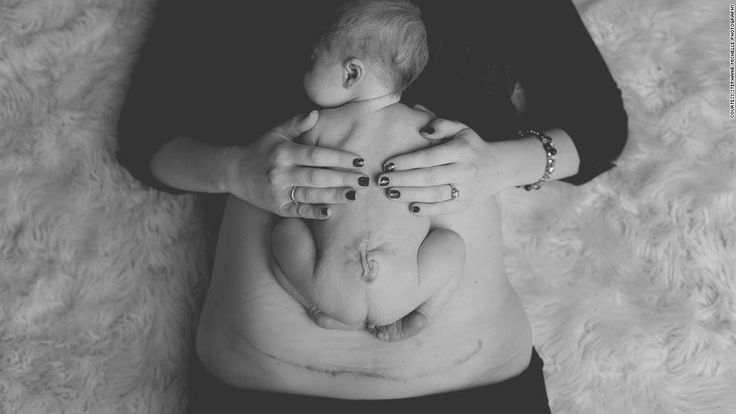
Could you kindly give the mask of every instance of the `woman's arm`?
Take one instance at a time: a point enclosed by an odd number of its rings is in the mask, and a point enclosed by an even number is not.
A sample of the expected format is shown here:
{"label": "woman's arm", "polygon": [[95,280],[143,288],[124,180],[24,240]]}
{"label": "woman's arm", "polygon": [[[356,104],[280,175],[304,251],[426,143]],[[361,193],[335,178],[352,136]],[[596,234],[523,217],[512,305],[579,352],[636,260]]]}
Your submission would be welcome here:
{"label": "woman's arm", "polygon": [[226,193],[225,176],[223,170],[224,161],[228,147],[209,144],[188,138],[174,138],[163,145],[152,157],[150,163],[151,175],[158,181],[174,188],[191,192],[214,193]]}
{"label": "woman's arm", "polygon": [[[326,166],[346,169],[355,168],[358,155],[327,148],[320,148],[292,143],[294,139],[311,129],[317,121],[317,110],[305,116],[299,115],[268,131],[249,146],[229,146],[213,145],[186,138],[176,138],[167,142],[154,154],[150,163],[151,175],[158,181],[171,188],[208,193],[229,193],[258,207],[281,216],[297,216],[305,218],[324,219],[330,217],[330,208],[322,204],[343,204],[349,202],[344,193],[354,188],[362,174],[356,171],[339,171],[321,168]],[[293,196],[299,203],[292,202],[292,187],[298,187]]]}
{"label": "woman's arm", "polygon": [[[210,15],[199,20],[202,12],[197,2],[160,0],[155,9],[154,19],[147,31],[135,65],[118,123],[118,159],[135,178],[156,189],[177,194],[189,192],[229,193],[277,215],[327,219],[330,214],[329,205],[348,202],[344,194],[354,188],[362,174],[354,170],[359,164],[357,154],[296,144],[292,140],[313,126],[318,118],[316,111],[306,117],[295,117],[271,129],[271,119],[285,119],[289,114],[274,114],[280,106],[276,105],[271,81],[280,81],[278,72],[272,76],[278,79],[260,79],[265,70],[248,72],[249,65],[234,66],[244,59],[265,60],[259,53],[269,50],[267,45],[238,60],[229,60],[222,54],[232,52],[227,45],[249,51],[250,42],[267,43],[269,39],[253,39],[245,36],[226,38],[207,24],[220,24]],[[299,95],[297,90],[284,96],[284,101]]]}
{"label": "woman's arm", "polygon": [[[613,161],[620,153],[627,138],[627,117],[622,105],[621,94],[599,52],[582,23],[570,0],[551,0],[544,2],[510,2],[499,7],[505,14],[502,19],[505,33],[513,33],[511,44],[515,70],[525,90],[526,104],[523,120],[525,126],[543,131],[552,138],[557,152],[555,169],[551,179],[562,179],[575,184],[583,184],[613,166]],[[414,200],[410,207],[415,214],[432,215],[461,211],[477,201],[506,188],[536,182],[544,172],[546,156],[540,142],[534,137],[486,142],[469,127],[458,122],[436,119],[422,130],[422,134],[429,139],[450,139],[447,143],[424,150],[391,158],[385,162],[396,167],[385,174],[393,186],[401,187],[402,200]],[[460,198],[451,200],[449,183],[460,190]]]}
{"label": "woman's arm", "polygon": [[[570,0],[549,0],[544,2],[528,1],[516,1],[514,11],[509,17],[507,30],[514,35],[512,39],[513,64],[526,96],[527,104],[523,119],[525,126],[539,130],[560,129],[572,139],[580,160],[578,171],[572,177],[557,171],[552,177],[581,185],[614,166],[613,162],[620,154],[626,142],[628,131],[628,118],[623,106],[621,93],[598,49],[586,29],[575,7]],[[558,157],[564,156],[563,151],[558,149]],[[561,142],[559,136],[555,143]]]}

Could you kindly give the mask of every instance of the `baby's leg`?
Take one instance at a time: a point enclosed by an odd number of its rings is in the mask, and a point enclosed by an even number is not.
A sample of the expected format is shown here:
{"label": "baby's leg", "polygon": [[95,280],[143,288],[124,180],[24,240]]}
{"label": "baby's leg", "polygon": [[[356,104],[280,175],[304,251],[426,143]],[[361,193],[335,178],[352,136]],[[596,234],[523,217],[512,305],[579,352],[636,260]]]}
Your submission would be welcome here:
{"label": "baby's leg", "polygon": [[414,336],[426,327],[430,322],[433,316],[441,309],[457,288],[462,277],[465,260],[465,246],[462,237],[454,231],[446,229],[435,229],[428,234],[419,249],[417,258],[419,277],[419,294],[427,299],[416,309],[392,324],[383,326],[368,326],[369,330],[380,340],[391,342],[402,340]]}
{"label": "baby's leg", "polygon": [[285,218],[274,227],[272,234],[272,249],[274,257],[273,270],[279,284],[306,309],[308,314],[320,327],[328,329],[362,329],[364,325],[347,325],[321,312],[313,303],[313,299],[310,294],[311,290],[311,284],[316,261],[316,245],[311,231],[304,220],[297,218]]}

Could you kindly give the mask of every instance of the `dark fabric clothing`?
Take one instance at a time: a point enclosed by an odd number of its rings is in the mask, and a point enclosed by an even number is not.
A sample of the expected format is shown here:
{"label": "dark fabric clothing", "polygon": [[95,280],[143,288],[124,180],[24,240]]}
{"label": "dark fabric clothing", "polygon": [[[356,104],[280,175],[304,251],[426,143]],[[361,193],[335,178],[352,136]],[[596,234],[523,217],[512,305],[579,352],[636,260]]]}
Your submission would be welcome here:
{"label": "dark fabric clothing", "polygon": [[[118,160],[139,180],[159,190],[182,193],[155,180],[148,167],[153,154],[168,140],[180,135],[220,145],[248,144],[266,130],[296,114],[314,109],[302,89],[301,80],[312,42],[331,16],[328,11],[339,1],[234,2],[228,1],[160,0],[136,63],[118,123]],[[565,130],[573,139],[581,159],[580,173],[564,180],[579,185],[612,167],[627,138],[627,118],[618,88],[570,0],[500,0],[492,2],[460,0],[454,1],[417,1],[429,31],[430,65],[402,97],[406,104],[421,103],[443,118],[459,120],[474,129],[486,141],[510,139],[521,126],[543,129],[555,127]],[[508,96],[516,80],[522,82],[528,98],[528,111],[519,118]]]}
{"label": "dark fabric clothing", "polygon": [[286,412],[317,412],[321,414],[340,413],[412,413],[419,409],[429,410],[423,412],[502,413],[544,414],[550,412],[543,374],[543,361],[534,349],[528,368],[517,376],[500,383],[455,391],[410,398],[383,400],[348,400],[249,390],[233,387],[220,381],[206,371],[197,359],[192,365],[188,410],[189,414],[218,413],[222,414],[256,412],[264,411],[277,413]]}

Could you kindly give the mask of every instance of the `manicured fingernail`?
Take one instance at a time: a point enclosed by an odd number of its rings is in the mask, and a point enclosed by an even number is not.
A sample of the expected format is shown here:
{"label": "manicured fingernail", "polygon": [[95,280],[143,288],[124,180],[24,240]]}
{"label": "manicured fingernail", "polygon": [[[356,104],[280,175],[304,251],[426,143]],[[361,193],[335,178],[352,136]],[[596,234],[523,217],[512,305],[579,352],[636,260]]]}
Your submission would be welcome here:
{"label": "manicured fingernail", "polygon": [[400,198],[401,195],[399,191],[394,189],[388,189],[387,188],[386,193],[390,199],[396,199]]}
{"label": "manicured fingernail", "polygon": [[434,133],[435,132],[435,128],[430,126],[426,126],[419,131],[427,134],[431,134],[430,135]]}
{"label": "manicured fingernail", "polygon": [[345,193],[345,195],[346,199],[351,200],[355,200],[356,196],[356,192],[357,191],[351,190]]}
{"label": "manicured fingernail", "polygon": [[385,186],[389,185],[390,181],[389,177],[383,176],[379,178],[379,186],[385,187]]}
{"label": "manicured fingernail", "polygon": [[353,165],[356,167],[363,167],[364,165],[364,159],[362,158],[355,158],[353,161]]}
{"label": "manicured fingernail", "polygon": [[392,162],[387,162],[389,163],[384,164],[383,168],[384,172],[390,172],[395,170],[396,169],[396,165]]}
{"label": "manicured fingernail", "polygon": [[324,217],[327,217],[329,214],[329,209],[327,207],[323,207],[320,211],[321,211],[321,215]]}
{"label": "manicured fingernail", "polygon": [[358,178],[358,182],[360,186],[367,187],[369,184],[369,178],[365,176],[363,176]]}
{"label": "manicured fingernail", "polygon": [[415,214],[416,214],[420,212],[420,207],[415,205],[410,207],[410,211]]}

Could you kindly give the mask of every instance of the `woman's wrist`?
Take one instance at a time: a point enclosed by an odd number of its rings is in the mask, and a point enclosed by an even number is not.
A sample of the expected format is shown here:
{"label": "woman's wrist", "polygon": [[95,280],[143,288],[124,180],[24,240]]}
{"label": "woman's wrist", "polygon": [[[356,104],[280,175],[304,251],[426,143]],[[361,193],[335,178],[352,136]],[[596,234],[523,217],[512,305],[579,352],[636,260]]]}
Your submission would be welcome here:
{"label": "woman's wrist", "polygon": [[[502,189],[527,185],[537,182],[545,173],[548,160],[544,146],[533,134],[529,136],[517,139],[489,143],[492,153],[499,164],[499,170],[496,185],[500,185]],[[555,167],[550,179],[555,180],[568,177],[576,174],[579,166],[579,159],[577,151],[572,140],[566,132],[560,129],[552,129],[542,132],[551,138],[557,152],[555,156]]]}
{"label": "woman's wrist", "polygon": [[238,153],[243,150],[241,146],[223,146],[220,150],[219,161],[217,164],[219,168],[217,176],[216,183],[219,192],[224,193],[232,193],[232,187],[233,177],[237,177],[240,163],[236,161],[240,158]]}

